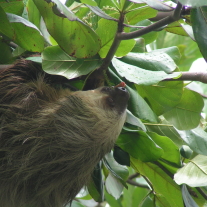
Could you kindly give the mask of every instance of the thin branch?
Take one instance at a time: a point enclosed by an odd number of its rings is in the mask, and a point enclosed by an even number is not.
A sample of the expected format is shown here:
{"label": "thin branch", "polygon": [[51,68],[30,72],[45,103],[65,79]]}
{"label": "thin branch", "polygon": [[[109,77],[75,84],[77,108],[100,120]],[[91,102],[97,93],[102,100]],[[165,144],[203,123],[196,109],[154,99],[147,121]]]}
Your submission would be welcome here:
{"label": "thin branch", "polygon": [[181,77],[177,78],[178,79],[173,79],[173,78],[162,80],[165,81],[198,81],[203,83],[207,83],[207,72],[182,72]]}
{"label": "thin branch", "polygon": [[126,182],[131,185],[143,188],[150,189],[148,185],[139,183],[135,181],[132,180],[140,175],[139,173],[135,173],[135,174],[130,175],[127,181]]}
{"label": "thin branch", "polygon": [[171,23],[175,21],[177,21],[181,18],[181,14],[183,7],[183,6],[179,1],[175,9],[173,14],[151,25],[146,27],[147,28],[140,29],[140,30],[129,33],[124,33],[124,32],[117,34],[119,39],[122,40],[126,40],[130,39],[137,38],[145,34],[158,29]]}
{"label": "thin branch", "polygon": [[117,32],[114,39],[109,51],[106,57],[103,62],[103,63],[98,70],[99,72],[102,71],[106,70],[110,64],[112,59],[118,48],[121,42],[122,41],[118,38],[118,34],[122,32],[123,32],[124,25],[123,27],[124,19],[124,14],[122,13],[121,12],[118,24],[118,27]]}

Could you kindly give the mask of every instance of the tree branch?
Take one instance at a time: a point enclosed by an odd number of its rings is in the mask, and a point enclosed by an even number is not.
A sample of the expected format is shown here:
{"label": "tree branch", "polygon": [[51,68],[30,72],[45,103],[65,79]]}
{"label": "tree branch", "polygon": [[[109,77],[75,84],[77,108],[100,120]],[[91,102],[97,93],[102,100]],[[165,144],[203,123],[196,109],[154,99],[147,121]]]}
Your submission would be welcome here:
{"label": "tree branch", "polygon": [[198,81],[203,83],[207,83],[207,72],[182,72],[181,77],[180,77],[176,79],[170,78],[172,79],[166,79],[162,81]]}
{"label": "tree branch", "polygon": [[109,65],[111,62],[111,61],[121,42],[121,41],[118,37],[119,34],[123,32],[124,26],[123,27],[124,19],[124,13],[121,13],[120,16],[118,24],[118,27],[117,32],[114,39],[109,51],[106,57],[103,62],[103,63],[98,70],[99,72],[107,69]]}
{"label": "tree branch", "polygon": [[178,3],[173,13],[169,16],[155,23],[137,31],[136,31],[129,33],[123,33],[125,32],[119,33],[117,34],[117,38],[121,40],[126,40],[134,38],[137,38],[152,31],[156,30],[171,23],[180,19],[182,10],[183,8],[182,4],[178,2]]}

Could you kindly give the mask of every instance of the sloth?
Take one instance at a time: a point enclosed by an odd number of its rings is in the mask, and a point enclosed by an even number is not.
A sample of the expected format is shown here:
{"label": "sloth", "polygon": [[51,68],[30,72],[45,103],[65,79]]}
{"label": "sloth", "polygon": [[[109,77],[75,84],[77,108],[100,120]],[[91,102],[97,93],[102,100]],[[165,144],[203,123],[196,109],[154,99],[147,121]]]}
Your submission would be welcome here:
{"label": "sloth", "polygon": [[93,90],[83,91],[71,91],[67,85],[68,80],[64,77],[46,74],[38,64],[27,60],[21,60],[9,68],[4,69],[0,71],[0,206],[11,207],[61,207],[65,206],[72,201],[80,190],[90,182],[91,176],[96,165],[103,157],[107,153],[113,148],[115,141],[119,135],[126,119],[126,110],[129,94],[125,88],[125,83],[123,82],[114,87],[101,87]]}

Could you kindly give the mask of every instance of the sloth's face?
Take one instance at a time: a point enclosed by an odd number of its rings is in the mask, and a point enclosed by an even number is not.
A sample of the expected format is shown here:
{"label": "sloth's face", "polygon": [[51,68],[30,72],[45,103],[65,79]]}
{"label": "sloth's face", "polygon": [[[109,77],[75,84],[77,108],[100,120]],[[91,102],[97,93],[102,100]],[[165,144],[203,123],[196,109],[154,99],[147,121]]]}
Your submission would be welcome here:
{"label": "sloth's face", "polygon": [[81,92],[81,93],[82,98],[84,95],[84,100],[92,107],[94,107],[94,109],[98,106],[106,111],[111,111],[118,112],[118,114],[122,114],[125,110],[126,109],[129,98],[129,94],[125,87],[111,87],[103,86],[105,87],[101,87],[94,90],[92,90]]}

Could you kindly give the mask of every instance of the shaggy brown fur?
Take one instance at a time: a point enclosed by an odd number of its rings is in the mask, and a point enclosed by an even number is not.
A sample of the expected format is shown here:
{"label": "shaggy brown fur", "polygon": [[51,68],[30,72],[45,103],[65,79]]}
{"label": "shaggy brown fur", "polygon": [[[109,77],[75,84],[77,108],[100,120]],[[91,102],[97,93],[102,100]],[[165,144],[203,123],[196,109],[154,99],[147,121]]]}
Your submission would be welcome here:
{"label": "shaggy brown fur", "polygon": [[126,115],[126,107],[129,96],[127,91],[122,87],[112,88],[104,87],[89,91],[83,91],[71,92],[69,89],[62,86],[66,78],[45,74],[38,65],[29,61],[21,61],[12,67],[4,70],[0,71],[0,179],[0,206],[7,207],[62,207],[69,203],[89,180],[96,164],[106,153],[110,151],[123,126]]}

